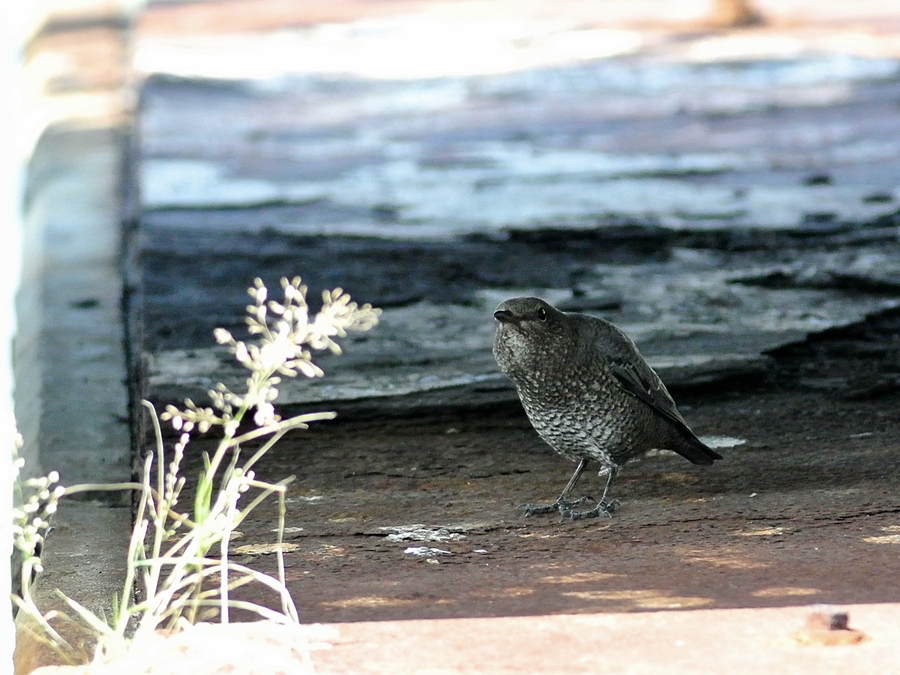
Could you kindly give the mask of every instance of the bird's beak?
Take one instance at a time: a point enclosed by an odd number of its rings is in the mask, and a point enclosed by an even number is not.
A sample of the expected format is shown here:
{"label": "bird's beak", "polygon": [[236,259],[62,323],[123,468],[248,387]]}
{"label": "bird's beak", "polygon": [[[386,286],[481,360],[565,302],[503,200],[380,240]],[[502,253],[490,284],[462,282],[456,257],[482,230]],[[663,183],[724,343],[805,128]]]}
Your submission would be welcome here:
{"label": "bird's beak", "polygon": [[512,311],[500,309],[495,311],[493,315],[496,320],[502,323],[519,323],[519,319],[511,312]]}

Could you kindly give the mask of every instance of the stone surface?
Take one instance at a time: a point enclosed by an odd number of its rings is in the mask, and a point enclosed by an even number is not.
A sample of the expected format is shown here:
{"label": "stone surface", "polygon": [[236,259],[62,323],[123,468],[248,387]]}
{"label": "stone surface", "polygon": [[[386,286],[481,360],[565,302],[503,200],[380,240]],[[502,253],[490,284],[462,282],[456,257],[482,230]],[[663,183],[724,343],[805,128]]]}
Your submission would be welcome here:
{"label": "stone surface", "polygon": [[[548,41],[572,45],[580,32],[570,24],[498,34],[496,55],[478,42],[482,62],[425,58],[420,22],[400,19],[285,30],[275,41],[261,35],[166,38],[159,24],[138,43],[138,63],[147,70],[140,124],[142,207],[138,227],[148,394],[160,403],[199,395],[220,379],[233,386],[243,376],[210,341],[216,325],[240,332],[247,287],[256,275],[275,288],[279,276],[302,275],[314,293],[335,285],[386,310],[379,327],[347,343],[345,356],[322,360],[326,378],[282,387],[285,410],[335,406],[340,420],[285,438],[260,465],[260,477],[297,476],[288,503],[287,582],[306,622],[651,612],[643,621],[663,621],[658,612],[690,608],[780,607],[809,602],[894,602],[895,467],[896,323],[900,154],[892,127],[899,71],[891,32],[865,24],[866,50],[839,28],[767,27],[738,33],[586,32],[620,55],[597,60],[565,57],[534,67]],[[599,313],[626,327],[669,384],[688,422],[703,436],[732,436],[724,461],[702,471],[669,454],[646,456],[622,472],[622,511],[611,522],[559,525],[555,519],[523,519],[517,504],[553,497],[572,470],[537,439],[490,356],[491,312],[500,299],[534,293],[566,308]],[[241,560],[274,573],[274,560],[251,552],[271,542],[275,507],[265,506],[242,524]],[[377,45],[396,44],[400,53],[418,40],[420,59],[374,62]],[[188,472],[213,441],[197,437],[186,459]],[[503,50],[515,42],[520,65],[504,62]],[[491,33],[469,16],[473,36]],[[487,629],[495,642],[505,623]]]}
{"label": "stone surface", "polygon": [[[408,673],[412,674],[487,673],[596,673],[599,667],[605,672],[698,674],[715,673],[808,672],[837,669],[850,675],[890,670],[894,664],[898,613],[896,605],[875,604],[843,607],[855,625],[865,627],[861,643],[844,647],[802,646],[792,636],[809,612],[803,608],[756,610],[718,610],[636,615],[617,614],[418,621],[363,622],[305,627],[311,646],[295,628],[260,623],[202,626],[172,637],[155,636],[132,657],[146,673],[221,673],[215,667],[238,673],[307,672],[328,673]],[[94,667],[42,668],[37,675],[70,675],[121,672],[135,662],[127,658]],[[301,659],[312,646],[312,667]],[[202,657],[191,658],[202,648]]]}
{"label": "stone surface", "polygon": [[[442,6],[426,3],[419,8],[329,25],[315,23],[278,33],[168,37],[150,13],[137,44],[137,64],[147,71],[140,116],[141,254],[149,397],[167,401],[197,396],[220,380],[231,386],[244,378],[209,338],[214,327],[240,328],[246,289],[257,275],[271,285],[281,276],[302,275],[314,292],[341,285],[357,299],[386,309],[378,329],[349,343],[346,356],[326,363],[325,381],[285,383],[282,401],[300,403],[365,401],[369,407],[392,409],[509,399],[511,392],[490,358],[491,310],[503,298],[532,293],[572,309],[598,312],[625,328],[667,381],[700,383],[764,369],[766,351],[895,305],[900,279],[898,250],[900,150],[893,124],[900,69],[889,37],[872,33],[869,51],[839,40],[781,27],[675,37],[663,31],[612,28],[598,17],[533,18],[516,25],[461,8],[454,19],[427,18]],[[467,35],[467,59],[451,47]]]}
{"label": "stone surface", "polygon": [[363,674],[404,672],[412,674],[489,673],[616,673],[653,674],[662,672],[691,675],[730,673],[734,674],[835,672],[864,674],[894,667],[898,611],[896,605],[855,605],[848,608],[852,622],[872,637],[867,643],[842,647],[801,647],[792,641],[789,634],[804,622],[805,609],[681,611],[644,615],[605,614],[486,619],[340,624],[333,649],[315,654],[316,673],[324,674],[353,672]]}
{"label": "stone surface", "polygon": [[[733,436],[714,467],[697,467],[670,453],[652,453],[626,465],[617,479],[616,496],[622,504],[612,519],[560,523],[558,516],[522,516],[521,504],[554,499],[574,468],[541,441],[516,404],[449,409],[427,415],[354,420],[343,417],[285,437],[258,466],[258,477],[272,481],[295,475],[288,498],[285,539],[291,547],[285,558],[288,585],[304,622],[373,621],[620,612],[654,612],[694,608],[717,609],[900,601],[897,552],[900,502],[893,487],[900,474],[894,458],[900,439],[900,424],[895,413],[900,389],[900,349],[891,336],[896,334],[900,313],[895,310],[889,319],[868,322],[774,354],[764,376],[672,392],[687,421],[700,436]],[[242,524],[241,552],[274,541],[275,503],[263,506]],[[186,456],[186,475],[199,471],[202,451],[212,451],[215,440],[197,437]],[[605,480],[588,470],[574,495],[599,495]],[[274,574],[273,556],[248,555],[240,561]]]}
{"label": "stone surface", "polygon": [[[132,355],[153,399],[170,402],[240,376],[210,345],[214,326],[239,327],[251,279],[303,274],[314,291],[338,285],[386,309],[383,324],[326,365],[327,379],[284,389],[287,402],[405,416],[341,421],[286,438],[259,468],[261,479],[297,474],[288,505],[288,582],[306,620],[348,621],[456,617],[522,617],[470,623],[403,623],[348,627],[323,672],[382,667],[371,651],[406,638],[407,653],[387,657],[414,672],[430,654],[451,668],[509,663],[518,673],[533,631],[549,631],[564,648],[574,628],[609,626],[642,640],[615,653],[582,640],[586,661],[640,671],[646,656],[692,672],[719,657],[777,669],[841,667],[881,673],[895,640],[878,625],[873,603],[897,600],[897,394],[900,384],[895,305],[898,293],[897,7],[880,1],[842,5],[759,3],[775,24],[736,33],[695,32],[699,3],[664,3],[682,29],[633,25],[659,2],[618,3],[608,26],[588,10],[597,3],[313,3],[152,3],[135,47],[143,82],[132,187],[143,188],[129,239],[129,267]],[[699,433],[736,439],[715,471],[699,473],[676,457],[654,454],[628,466],[623,476],[623,511],[601,528],[520,518],[517,503],[546,496],[571,470],[536,439],[490,359],[490,311],[498,299],[527,292],[611,318],[628,328],[671,384],[684,414]],[[770,634],[789,635],[803,623],[759,609],[814,602],[868,603],[851,609],[851,623],[873,638],[853,654],[767,650]],[[112,556],[123,523],[91,517],[59,532],[54,577],[80,584],[95,568],[77,562],[96,546]],[[271,571],[270,547],[277,514],[267,505],[245,522],[235,559]],[[107,300],[63,283],[52,289],[77,295],[58,320],[108,316]],[[73,197],[86,197],[80,172],[51,206],[64,216]],[[546,672],[581,667],[580,654],[547,652]],[[747,617],[770,617],[773,633],[747,640]],[[210,440],[195,440],[184,473],[193,477]],[[682,630],[710,636],[682,659]],[[278,33],[191,35],[194,26],[208,33],[289,26]],[[72,369],[59,383],[91,381],[97,371]],[[748,609],[733,613],[671,612],[708,607]],[[58,89],[104,77],[52,80]],[[355,22],[363,6],[383,22]],[[91,603],[106,600],[102,586],[90,586]],[[72,155],[44,165],[50,178]],[[78,412],[85,399],[55,401]],[[423,58],[434,46],[444,46],[442,58]],[[61,331],[51,345],[70,347]],[[451,31],[437,28],[453,12]],[[513,7],[521,22],[502,19]]]}
{"label": "stone surface", "polygon": [[86,129],[63,125],[45,131],[32,159],[29,173],[23,281],[18,297],[19,329],[16,344],[16,417],[25,442],[26,473],[32,476],[58,470],[64,484],[128,481],[131,469],[124,335],[121,313],[123,287],[119,271],[120,229],[117,179],[122,141],[120,130],[102,126]]}
{"label": "stone surface", "polygon": [[193,236],[189,254],[177,255],[167,245],[173,235],[148,229],[155,237],[143,250],[148,293],[145,300],[147,348],[152,355],[149,374],[151,396],[171,401],[200,395],[220,381],[238,387],[246,375],[226,351],[210,346],[212,330],[219,325],[240,333],[246,292],[236,281],[260,274],[276,290],[279,275],[292,276],[302,258],[319,287],[343,286],[356,298],[385,308],[377,329],[346,341],[346,355],[321,360],[327,376],[320,381],[293,380],[282,385],[282,403],[331,402],[405,396],[406,405],[467,397],[474,401],[507,399],[514,394],[490,356],[494,306],[509,296],[535,294],[567,309],[599,313],[626,329],[667,383],[699,383],[765,368],[764,352],[836,325],[847,324],[898,303],[893,289],[900,280],[900,249],[892,230],[877,234],[878,243],[827,251],[828,239],[820,237],[821,247],[805,247],[785,237],[747,252],[672,245],[656,230],[657,242],[645,251],[610,255],[603,234],[501,242],[460,242],[444,245],[322,239],[298,240],[272,234],[229,241],[230,250]]}

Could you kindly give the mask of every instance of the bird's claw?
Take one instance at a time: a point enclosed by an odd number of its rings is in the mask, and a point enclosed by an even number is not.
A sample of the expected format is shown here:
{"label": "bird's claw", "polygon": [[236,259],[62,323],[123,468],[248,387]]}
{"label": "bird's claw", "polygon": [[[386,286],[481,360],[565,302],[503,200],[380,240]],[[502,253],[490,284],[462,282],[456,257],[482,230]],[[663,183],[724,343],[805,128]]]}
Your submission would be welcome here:
{"label": "bird's claw", "polygon": [[560,513],[563,521],[568,520],[578,520],[597,517],[601,516],[611,518],[613,512],[620,507],[620,503],[617,499],[610,502],[600,501],[594,508],[584,511],[577,511],[570,509],[560,509]]}
{"label": "bird's claw", "polygon": [[558,499],[556,502],[549,504],[524,504],[520,507],[524,509],[524,516],[529,517],[536,514],[541,514],[557,512],[564,514],[572,511],[573,508],[581,505],[588,501],[595,501],[593,497],[585,496],[571,501]]}

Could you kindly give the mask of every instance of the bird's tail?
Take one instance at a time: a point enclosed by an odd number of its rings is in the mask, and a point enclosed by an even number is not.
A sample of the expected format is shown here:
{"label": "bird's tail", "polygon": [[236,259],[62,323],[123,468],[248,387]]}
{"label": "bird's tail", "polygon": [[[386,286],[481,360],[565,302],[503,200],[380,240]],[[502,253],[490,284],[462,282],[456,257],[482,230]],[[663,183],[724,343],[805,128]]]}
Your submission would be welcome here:
{"label": "bird's tail", "polygon": [[698,439],[692,432],[689,436],[682,436],[679,443],[673,444],[677,446],[672,449],[692,463],[703,465],[711,465],[715,460],[724,459],[721,455]]}

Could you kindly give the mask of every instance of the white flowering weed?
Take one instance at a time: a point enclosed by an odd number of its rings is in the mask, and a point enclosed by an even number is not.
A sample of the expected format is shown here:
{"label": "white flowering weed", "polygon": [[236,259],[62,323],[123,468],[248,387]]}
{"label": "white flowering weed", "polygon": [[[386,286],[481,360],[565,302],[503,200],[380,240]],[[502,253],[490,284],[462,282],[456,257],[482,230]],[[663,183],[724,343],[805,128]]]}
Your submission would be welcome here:
{"label": "white flowering weed", "polygon": [[[135,641],[157,630],[217,617],[223,623],[229,623],[229,608],[241,608],[281,623],[298,623],[297,611],[285,585],[282,543],[286,488],[293,476],[273,484],[258,480],[253,467],[287,431],[306,428],[310,422],[333,418],[335,413],[323,412],[281,419],[274,406],[282,377],[321,377],[324,373],[312,360],[312,352],[325,350],[341,354],[337,340],[351,331],[365,331],[376,325],[380,311],[367,304],[359,306],[341,288],[324,292],[322,308],[312,316],[306,300],[307,289],[298,278],[281,280],[284,301],[269,300],[267,288],[259,278],[248,291],[253,301],[247,308],[249,340],[239,340],[221,327],[213,333],[218,343],[227,346],[238,362],[249,371],[244,392],[235,392],[220,383],[209,394],[211,405],[204,408],[187,399],[183,410],[171,405],[158,417],[152,404],[145,402],[156,432],[156,451],[145,458],[141,483],[59,487],[57,473],[22,483],[29,496],[23,495],[13,523],[14,540],[25,561],[22,571],[22,596],[16,599],[18,606],[36,620],[52,643],[63,649],[65,642],[48,622],[56,613],[41,614],[30,592],[33,576],[41,570],[40,549],[49,527],[48,519],[62,495],[91,490],[137,489],[140,494],[130,544],[126,579],[121,597],[115,598],[111,621],[98,617],[69,597],[62,598],[99,637],[95,661],[106,661],[128,649],[127,629]],[[236,528],[259,503],[275,493],[280,505],[277,543],[278,579],[228,560],[229,543]],[[204,456],[205,470],[198,481],[192,514],[179,508],[179,499],[186,480],[178,473],[193,432],[207,433],[219,427],[222,435],[212,456]],[[275,591],[281,599],[281,612],[230,598],[230,591],[253,580]],[[167,465],[160,420],[169,422],[180,434]],[[241,444],[264,440],[246,460],[241,457]],[[133,586],[140,579],[142,600],[134,601]],[[241,498],[252,491],[252,499],[242,507]],[[209,551],[218,544],[220,555],[211,558]],[[253,424],[249,430],[241,426],[249,416]]]}

